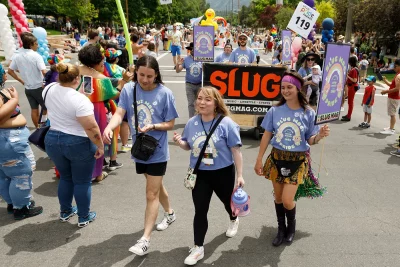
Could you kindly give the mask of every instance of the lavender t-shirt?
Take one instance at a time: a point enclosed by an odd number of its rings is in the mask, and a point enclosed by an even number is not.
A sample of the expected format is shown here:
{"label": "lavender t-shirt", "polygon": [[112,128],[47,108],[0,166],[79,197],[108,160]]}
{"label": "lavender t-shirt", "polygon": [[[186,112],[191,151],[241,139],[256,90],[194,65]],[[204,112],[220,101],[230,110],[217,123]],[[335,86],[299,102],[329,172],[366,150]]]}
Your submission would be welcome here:
{"label": "lavender t-shirt", "polygon": [[[176,108],[175,99],[170,89],[161,84],[152,91],[143,91],[138,82],[136,90],[137,98],[138,121],[139,127],[143,127],[148,124],[155,124],[163,122],[167,122],[179,117]],[[134,143],[136,139],[135,122],[135,118],[133,102],[133,92],[135,83],[132,82],[125,85],[120,95],[118,106],[123,109],[126,110],[128,121],[132,135],[132,142]],[[142,161],[133,157],[135,162],[150,164],[151,163],[157,163],[169,161],[169,152],[167,131],[159,131],[155,130],[147,133],[159,141],[159,146],[148,161]]]}
{"label": "lavender t-shirt", "polygon": [[[215,130],[210,139],[208,144],[213,150],[213,158],[214,164],[210,165],[205,165],[202,161],[199,168],[201,170],[217,170],[229,166],[234,163],[231,149],[233,147],[242,145],[239,126],[229,117],[224,117]],[[216,122],[218,118],[207,122],[201,121],[201,116],[198,115],[191,118],[185,126],[182,136],[182,140],[186,141],[191,149],[190,160],[190,167],[194,168],[195,166],[204,143],[208,134]]]}
{"label": "lavender t-shirt", "polygon": [[319,126],[314,125],[315,115],[315,111],[311,109],[304,110],[302,108],[295,110],[290,109],[285,103],[284,105],[270,108],[264,118],[261,125],[265,130],[274,134],[273,138],[271,139],[270,144],[277,149],[294,152],[307,151],[310,147],[307,141],[310,137],[318,133],[319,129]]}

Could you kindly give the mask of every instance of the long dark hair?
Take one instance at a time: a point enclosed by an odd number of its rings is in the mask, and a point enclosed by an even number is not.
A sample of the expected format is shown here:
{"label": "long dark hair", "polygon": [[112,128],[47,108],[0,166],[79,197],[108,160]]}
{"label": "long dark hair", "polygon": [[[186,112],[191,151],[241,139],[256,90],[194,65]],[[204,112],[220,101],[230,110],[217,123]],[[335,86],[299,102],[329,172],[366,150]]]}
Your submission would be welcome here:
{"label": "long dark hair", "polygon": [[[297,88],[298,90],[298,94],[297,94],[300,105],[304,110],[309,109],[309,104],[306,97],[302,91],[301,88]],[[296,78],[300,83],[302,88],[304,84],[304,82],[301,76],[295,71],[288,71],[287,73],[286,71],[282,77],[287,76],[287,75]],[[281,95],[281,97],[277,105],[275,106],[281,106],[285,104],[286,103],[286,99]]]}
{"label": "long dark hair", "polygon": [[133,79],[136,83],[137,79],[137,71],[141,66],[144,67],[150,68],[154,70],[156,75],[155,82],[155,83],[162,84],[163,84],[160,71],[158,62],[157,61],[155,57],[145,55],[139,59],[138,60],[135,66],[134,78]]}

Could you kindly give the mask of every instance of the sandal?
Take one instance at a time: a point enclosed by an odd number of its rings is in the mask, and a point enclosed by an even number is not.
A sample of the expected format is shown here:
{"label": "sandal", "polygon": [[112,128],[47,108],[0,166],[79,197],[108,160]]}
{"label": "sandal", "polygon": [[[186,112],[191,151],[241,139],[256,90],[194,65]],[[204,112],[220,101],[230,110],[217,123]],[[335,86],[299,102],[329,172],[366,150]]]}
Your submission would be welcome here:
{"label": "sandal", "polygon": [[103,171],[101,175],[101,176],[96,177],[94,180],[94,181],[99,182],[105,179],[106,179],[106,178],[108,175],[108,173]]}

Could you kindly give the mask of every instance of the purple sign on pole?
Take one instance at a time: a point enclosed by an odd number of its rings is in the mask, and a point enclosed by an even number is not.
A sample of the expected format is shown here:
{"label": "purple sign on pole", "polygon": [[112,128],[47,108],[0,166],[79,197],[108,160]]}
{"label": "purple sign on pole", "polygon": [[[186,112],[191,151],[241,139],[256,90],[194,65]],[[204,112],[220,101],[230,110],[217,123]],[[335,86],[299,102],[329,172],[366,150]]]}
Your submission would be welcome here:
{"label": "purple sign on pole", "polygon": [[350,45],[342,44],[328,43],[327,45],[324,63],[322,79],[322,86],[319,99],[315,123],[316,125],[339,119],[342,99],[345,85],[347,78],[347,71],[350,52]]}
{"label": "purple sign on pole", "polygon": [[214,27],[212,26],[195,26],[194,29],[194,48],[193,52],[194,52],[193,56],[195,61],[208,62],[214,62]]}
{"label": "purple sign on pole", "polygon": [[285,65],[290,65],[291,63],[291,45],[292,41],[291,36],[291,31],[286,30],[282,30],[281,34],[282,38],[282,64]]}

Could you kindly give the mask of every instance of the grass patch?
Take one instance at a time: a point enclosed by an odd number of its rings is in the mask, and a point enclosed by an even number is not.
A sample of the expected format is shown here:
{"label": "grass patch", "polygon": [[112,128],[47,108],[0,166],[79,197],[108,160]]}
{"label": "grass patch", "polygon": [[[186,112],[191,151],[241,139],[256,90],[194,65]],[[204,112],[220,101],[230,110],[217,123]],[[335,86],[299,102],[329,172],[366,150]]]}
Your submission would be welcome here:
{"label": "grass patch", "polygon": [[64,34],[60,32],[62,31],[51,29],[46,29],[47,34],[50,35],[62,35]]}
{"label": "grass patch", "polygon": [[[396,74],[382,74],[382,76],[385,76],[390,83],[394,78]],[[377,78],[375,73],[373,72],[373,68],[368,68],[367,72],[367,76],[370,76],[371,75],[376,77],[377,79],[378,82],[378,78]]]}

